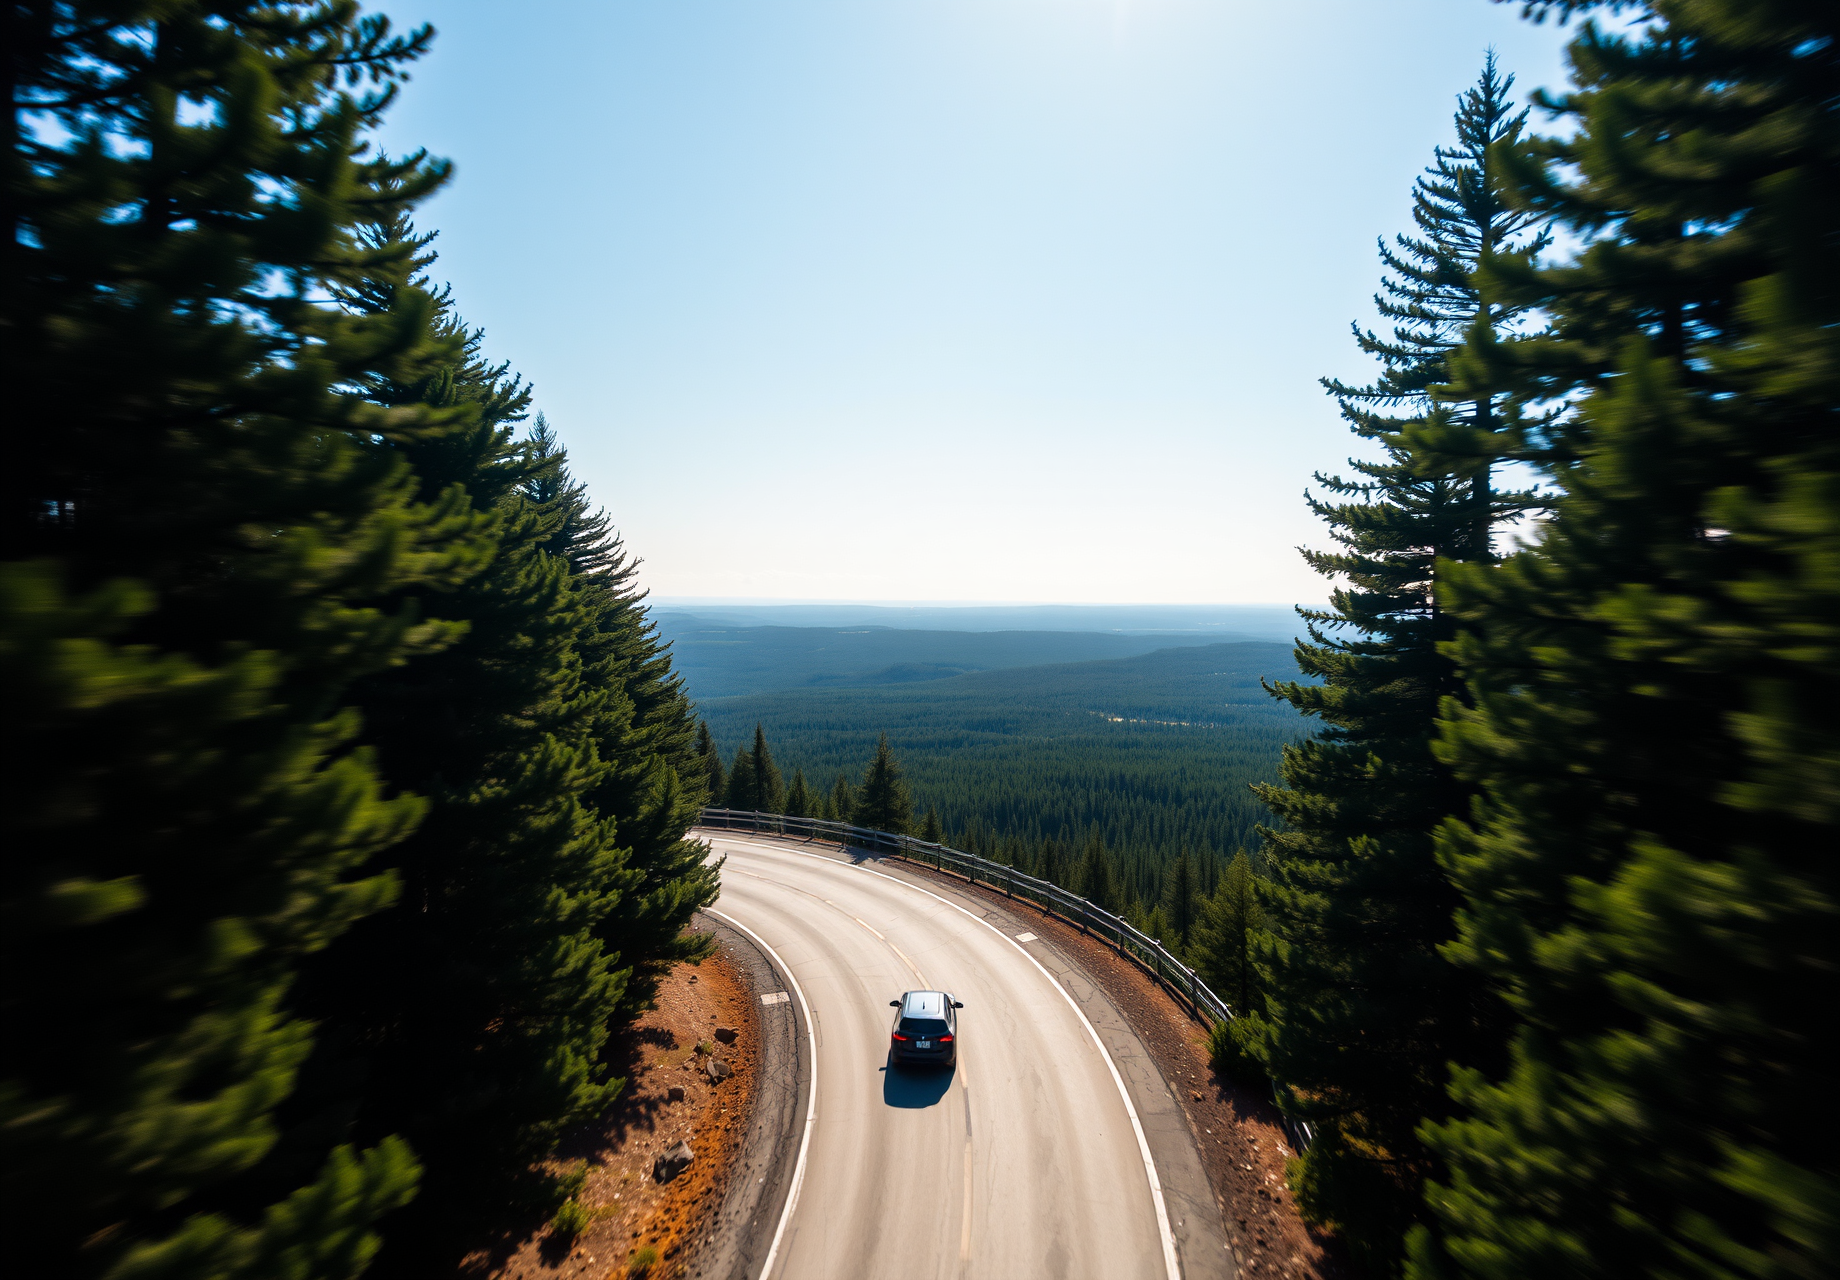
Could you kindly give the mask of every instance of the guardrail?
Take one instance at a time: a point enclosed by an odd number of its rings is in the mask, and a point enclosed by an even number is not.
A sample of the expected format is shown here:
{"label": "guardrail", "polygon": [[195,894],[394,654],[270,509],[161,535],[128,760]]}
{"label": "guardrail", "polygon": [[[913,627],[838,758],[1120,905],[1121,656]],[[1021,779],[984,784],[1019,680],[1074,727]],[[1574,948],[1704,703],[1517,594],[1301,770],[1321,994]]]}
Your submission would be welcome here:
{"label": "guardrail", "polygon": [[[1233,1020],[1233,1010],[1192,971],[1154,938],[1139,931],[1123,919],[1053,883],[1017,871],[1014,867],[905,835],[858,827],[837,821],[716,808],[703,808],[700,825],[814,839],[829,838],[846,847],[852,845],[955,872],[975,883],[981,882],[1010,896],[1030,901],[1072,923],[1111,942],[1120,952],[1131,956],[1167,987],[1187,1000],[1207,1025]],[[1313,1134],[1309,1125],[1285,1115],[1284,1122],[1298,1151],[1307,1147]],[[1282,1097],[1274,1087],[1274,1099],[1283,1115]]]}

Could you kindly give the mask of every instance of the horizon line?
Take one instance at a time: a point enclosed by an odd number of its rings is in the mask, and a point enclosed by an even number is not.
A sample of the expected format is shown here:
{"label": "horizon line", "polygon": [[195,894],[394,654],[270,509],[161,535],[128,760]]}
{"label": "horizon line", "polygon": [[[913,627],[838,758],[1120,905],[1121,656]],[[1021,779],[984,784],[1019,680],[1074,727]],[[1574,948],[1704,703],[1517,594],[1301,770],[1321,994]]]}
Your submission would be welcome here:
{"label": "horizon line", "polygon": [[1192,608],[1293,608],[1303,605],[1318,607],[1312,602],[1284,601],[1174,601],[1152,602],[899,600],[842,598],[703,596],[684,596],[653,593],[648,596],[649,603],[668,605],[774,606],[843,606],[889,608]]}

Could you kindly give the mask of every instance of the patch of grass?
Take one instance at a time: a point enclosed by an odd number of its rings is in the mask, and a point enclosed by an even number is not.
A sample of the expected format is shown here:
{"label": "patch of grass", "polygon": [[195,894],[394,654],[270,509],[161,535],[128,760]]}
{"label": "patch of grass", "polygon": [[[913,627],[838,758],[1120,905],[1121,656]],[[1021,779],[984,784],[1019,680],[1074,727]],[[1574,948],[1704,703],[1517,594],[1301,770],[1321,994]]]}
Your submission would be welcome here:
{"label": "patch of grass", "polygon": [[627,1268],[628,1276],[636,1280],[649,1275],[658,1262],[658,1255],[655,1249],[648,1245],[633,1252],[629,1259]]}
{"label": "patch of grass", "polygon": [[714,1049],[713,1043],[707,1040],[701,1040],[695,1046],[695,1050],[698,1055],[713,1055]]}
{"label": "patch of grass", "polygon": [[1248,1013],[1232,1020],[1216,1023],[1210,1031],[1208,1043],[1210,1063],[1219,1074],[1241,1085],[1261,1087],[1270,1081],[1262,1060],[1257,1056],[1257,1046],[1264,1028],[1263,1020],[1256,1014]]}
{"label": "patch of grass", "polygon": [[550,1223],[552,1230],[558,1237],[573,1238],[587,1229],[594,1219],[593,1212],[576,1199],[570,1199],[559,1208]]}
{"label": "patch of grass", "polygon": [[576,1198],[584,1187],[588,1177],[589,1170],[586,1160],[577,1168],[556,1178],[556,1186],[559,1196],[566,1200]]}

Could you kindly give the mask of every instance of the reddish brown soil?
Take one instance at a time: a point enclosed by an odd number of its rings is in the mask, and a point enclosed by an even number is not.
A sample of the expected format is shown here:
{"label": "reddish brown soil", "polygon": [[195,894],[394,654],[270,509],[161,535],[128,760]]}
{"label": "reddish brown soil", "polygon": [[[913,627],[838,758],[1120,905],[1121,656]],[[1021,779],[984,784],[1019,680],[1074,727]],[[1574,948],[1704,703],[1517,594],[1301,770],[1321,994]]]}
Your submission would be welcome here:
{"label": "reddish brown soil", "polygon": [[[660,986],[656,1007],[624,1035],[620,1049],[629,1083],[614,1111],[564,1142],[550,1168],[559,1175],[586,1167],[589,1176],[578,1198],[594,1215],[590,1227],[571,1240],[557,1236],[546,1223],[466,1257],[460,1273],[471,1280],[548,1280],[553,1277],[617,1280],[628,1275],[633,1254],[648,1247],[658,1259],[647,1275],[659,1278],[683,1276],[708,1216],[718,1207],[732,1161],[745,1133],[759,1064],[759,1027],[755,996],[743,973],[720,951],[700,965],[680,965]],[[694,1162],[667,1185],[652,1179],[653,1159],[682,1140],[696,1153]],[[704,1075],[700,1041],[734,1069],[734,1075],[715,1085]],[[736,1031],[736,1041],[726,1046],[713,1037],[718,1026]],[[668,1100],[673,1086],[685,1090],[681,1102]]]}
{"label": "reddish brown soil", "polygon": [[1267,1095],[1237,1085],[1213,1072],[1208,1056],[1205,1025],[1134,961],[1109,945],[1029,903],[916,863],[899,864],[938,877],[1030,919],[1030,927],[1073,957],[1120,1010],[1178,1096],[1200,1149],[1211,1185],[1222,1205],[1223,1225],[1244,1274],[1250,1277],[1292,1277],[1298,1280],[1347,1280],[1357,1274],[1332,1235],[1304,1224],[1289,1190],[1285,1163],[1294,1155],[1277,1111]]}

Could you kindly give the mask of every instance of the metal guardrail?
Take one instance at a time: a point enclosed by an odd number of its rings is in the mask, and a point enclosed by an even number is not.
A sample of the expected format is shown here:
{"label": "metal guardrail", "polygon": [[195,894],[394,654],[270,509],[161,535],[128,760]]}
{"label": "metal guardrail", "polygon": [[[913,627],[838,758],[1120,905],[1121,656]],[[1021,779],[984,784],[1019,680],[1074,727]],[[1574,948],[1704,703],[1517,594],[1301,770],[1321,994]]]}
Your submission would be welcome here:
{"label": "metal guardrail", "polygon": [[[852,845],[958,873],[969,880],[1031,902],[1112,943],[1120,952],[1131,956],[1165,986],[1186,999],[1207,1025],[1233,1020],[1235,1016],[1229,1005],[1159,942],[1121,918],[1051,882],[1019,872],[1014,868],[932,842],[830,820],[704,807],[699,825],[813,839],[829,838],[846,847]],[[1309,1124],[1284,1116],[1284,1122],[1298,1152],[1308,1146],[1312,1136]],[[1274,1086],[1274,1099],[1283,1115],[1282,1096]]]}

